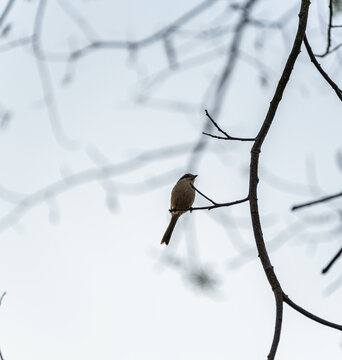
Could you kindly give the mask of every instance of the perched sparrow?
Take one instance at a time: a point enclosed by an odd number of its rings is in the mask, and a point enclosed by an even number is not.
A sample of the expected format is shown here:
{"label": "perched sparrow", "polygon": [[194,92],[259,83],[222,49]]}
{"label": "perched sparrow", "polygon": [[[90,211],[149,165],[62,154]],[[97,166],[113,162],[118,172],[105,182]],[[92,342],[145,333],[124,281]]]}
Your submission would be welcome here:
{"label": "perched sparrow", "polygon": [[186,174],[181,177],[173,188],[171,194],[171,210],[176,209],[183,209],[181,210],[172,212],[172,215],[170,223],[162,239],[161,244],[166,243],[164,244],[168,245],[173,231],[177,221],[180,216],[188,210],[185,210],[191,207],[195,199],[195,194],[196,192],[193,186],[194,181],[197,176],[198,175]]}

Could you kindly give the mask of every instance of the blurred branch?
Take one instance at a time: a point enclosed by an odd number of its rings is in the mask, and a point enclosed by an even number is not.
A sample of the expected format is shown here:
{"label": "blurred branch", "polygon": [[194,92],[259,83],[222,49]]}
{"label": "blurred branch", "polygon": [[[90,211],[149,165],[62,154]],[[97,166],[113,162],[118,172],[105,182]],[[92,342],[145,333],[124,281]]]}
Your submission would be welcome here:
{"label": "blurred branch", "polygon": [[305,203],[298,205],[293,206],[290,210],[295,211],[302,208],[314,205],[321,203],[326,202],[331,200],[342,196],[342,192],[335,194],[324,197],[316,200]]}
{"label": "blurred branch", "polygon": [[229,134],[222,130],[210,115],[206,109],[205,111],[206,115],[219,132],[220,132],[226,136],[222,137],[214,135],[204,132],[202,132],[202,134],[215,138],[219,139],[228,140],[248,141],[255,141],[255,138],[247,138],[233,137],[229,135]]}
{"label": "blurred branch", "polygon": [[0,16],[0,28],[2,25],[9,13],[16,0],[9,0],[7,3],[7,4],[4,9],[4,10]]}
{"label": "blurred branch", "polygon": [[4,292],[3,293],[0,297],[0,307],[2,304],[3,299],[7,293],[6,291]]}
{"label": "blurred branch", "polygon": [[88,40],[89,41],[94,41],[94,40],[97,36],[96,32],[95,31],[87,20],[82,16],[81,15],[76,8],[71,5],[72,3],[71,1],[59,0],[57,0],[57,1],[61,8],[69,17],[79,28],[83,33]]}
{"label": "blurred branch", "polygon": [[69,139],[66,135],[62,127],[57,104],[54,93],[51,77],[47,63],[43,60],[44,56],[43,52],[40,46],[42,27],[43,20],[46,8],[47,0],[40,0],[35,17],[33,34],[32,39],[32,47],[35,57],[41,84],[43,90],[45,103],[47,108],[51,126],[54,135],[58,143],[63,147],[70,150],[74,150],[76,145],[74,141]]}
{"label": "blurred branch", "polygon": [[325,295],[329,296],[330,295],[334,292],[339,288],[342,286],[342,275],[341,275],[336,279],[328,286],[326,288],[324,291]]}
{"label": "blurred branch", "polygon": [[117,41],[113,40],[105,41],[94,41],[90,43],[84,47],[70,53],[68,58],[75,60],[86,55],[95,50],[102,48],[132,49],[136,50],[136,49],[148,46],[159,40],[163,40],[171,34],[177,31],[180,27],[184,25],[188,22],[192,20],[203,12],[208,8],[214,5],[218,0],[206,0],[201,3],[192,9],[181,16],[177,19],[161,29],[150,35],[140,40],[136,41],[123,41],[119,40]]}
{"label": "blurred branch", "polygon": [[[219,117],[224,98],[230,79],[239,57],[239,53],[243,36],[248,24],[249,26],[248,20],[253,7],[257,2],[259,0],[248,0],[240,7],[240,15],[233,31],[233,37],[227,51],[227,59],[224,66],[217,75],[215,79],[215,87],[213,91],[213,105],[211,106],[214,117]],[[206,146],[207,142],[205,137],[200,137],[192,152],[189,162],[192,168],[195,168],[199,160],[199,149],[202,153]],[[207,122],[204,127],[202,132],[208,132],[211,128],[211,123]]]}
{"label": "blurred branch", "polygon": [[[162,159],[170,158],[174,156],[182,156],[190,146],[189,144],[178,144],[180,145],[166,147],[143,152],[139,155],[133,158],[116,164],[112,164],[100,167],[93,168],[78,172],[78,173],[66,176],[61,181],[56,181],[33,193],[22,198],[8,214],[0,218],[0,231],[2,231],[18,222],[23,215],[31,208],[41,203],[83,184],[98,180],[128,173],[136,170],[146,165],[150,162]],[[165,178],[170,178],[169,173]],[[155,185],[152,178],[151,182]],[[160,183],[160,177],[158,181]]]}
{"label": "blurred branch", "polygon": [[27,45],[32,45],[32,36],[27,36],[29,37],[24,37],[16,39],[0,45],[0,53],[6,52],[16,48],[19,47]]}

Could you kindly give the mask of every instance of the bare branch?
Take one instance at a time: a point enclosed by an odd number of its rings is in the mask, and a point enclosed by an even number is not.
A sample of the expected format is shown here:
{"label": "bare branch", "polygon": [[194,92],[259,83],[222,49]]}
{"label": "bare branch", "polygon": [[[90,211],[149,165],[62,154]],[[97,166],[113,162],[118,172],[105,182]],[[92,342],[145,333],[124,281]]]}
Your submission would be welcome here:
{"label": "bare branch", "polygon": [[268,356],[268,359],[274,359],[280,339],[281,330],[282,326],[283,310],[283,299],[282,292],[279,288],[278,291],[280,293],[275,296],[276,306],[276,317],[274,333],[273,339],[270,352]]}
{"label": "bare branch", "polygon": [[333,0],[329,0],[329,20],[327,32],[327,44],[325,52],[322,54],[316,56],[323,57],[330,53],[331,41],[331,30],[332,26],[333,10]]}
{"label": "bare branch", "polygon": [[328,201],[342,196],[342,192],[335,194],[324,197],[316,200],[305,203],[298,205],[293,206],[290,210],[295,211],[302,208],[314,205]]}
{"label": "bare branch", "polygon": [[214,205],[218,205],[217,204],[216,202],[212,200],[201,192],[192,184],[191,185],[194,189],[196,192],[197,192],[202,196],[209,201]]}
{"label": "bare branch", "polygon": [[205,111],[206,115],[219,132],[220,132],[226,136],[224,137],[218,136],[210,134],[206,132],[202,132],[202,134],[215,138],[219,139],[228,140],[247,141],[255,141],[255,138],[247,138],[233,137],[229,135],[223,130],[219,127],[219,126],[210,115],[206,109]]}
{"label": "bare branch", "polygon": [[[244,4],[240,7],[241,12],[240,16],[233,31],[234,34],[229,47],[226,51],[227,55],[227,59],[223,68],[218,74],[218,78],[215,82],[215,87],[213,91],[213,96],[214,102],[211,110],[215,116],[219,116],[224,98],[230,79],[239,57],[241,45],[244,33],[248,25],[249,25],[248,20],[253,7],[257,2],[257,0],[246,0]],[[189,160],[189,164],[193,167],[199,162],[199,150],[203,152],[207,144],[205,137],[200,137],[192,152],[192,155]],[[209,131],[211,127],[209,122],[204,125],[204,132]]]}
{"label": "bare branch", "polygon": [[259,163],[259,157],[262,145],[267,135],[268,131],[271,126],[277,110],[287,84],[290,78],[294,65],[300,52],[301,46],[305,33],[310,2],[309,0],[302,0],[299,16],[299,23],[292,49],[289,55],[284,69],[276,89],[263,124],[257,136],[251,151],[249,191],[249,196],[250,210],[255,240],[259,255],[260,260],[269,283],[273,291],[277,306],[277,319],[276,326],[271,349],[267,359],[274,360],[280,338],[282,311],[282,306],[278,305],[283,301],[283,295],[279,281],[274,271],[270,260],[268,254],[263,236],[258,206],[257,191],[259,179],[258,177]]}
{"label": "bare branch", "polygon": [[323,268],[322,271],[323,274],[327,273],[331,267],[338,259],[342,254],[342,248],[340,248],[340,249],[331,260],[326,267]]}
{"label": "bare branch", "polygon": [[291,300],[290,300],[288,296],[284,293],[283,296],[284,302],[305,316],[323,325],[342,331],[342,325],[336,324],[323,319],[313,314],[296,304]]}
{"label": "bare branch", "polygon": [[331,54],[335,52],[342,47],[342,43],[341,43],[337,45],[330,50],[329,51],[327,54],[319,55],[316,54],[315,56],[318,57],[324,57]]}
{"label": "bare branch", "polygon": [[340,100],[342,101],[342,91],[337,85],[328,75],[322,68],[320,64],[318,62],[314,54],[306,36],[304,38],[304,43],[309,56],[311,60],[311,61],[323,77],[329,84],[333,89]]}
{"label": "bare branch", "polygon": [[172,212],[181,211],[189,211],[191,212],[197,210],[210,210],[222,207],[227,207],[242,203],[248,201],[248,197],[245,198],[240,200],[224,203],[216,203],[215,205],[209,206],[199,207],[181,208],[177,209],[177,208],[168,210],[172,213]]}

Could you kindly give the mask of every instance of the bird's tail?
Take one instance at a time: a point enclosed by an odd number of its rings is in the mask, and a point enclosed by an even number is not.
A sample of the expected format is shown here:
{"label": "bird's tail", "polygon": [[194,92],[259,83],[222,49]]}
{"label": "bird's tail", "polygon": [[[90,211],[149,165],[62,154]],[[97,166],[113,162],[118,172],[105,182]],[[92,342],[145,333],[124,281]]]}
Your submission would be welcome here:
{"label": "bird's tail", "polygon": [[171,219],[170,223],[166,230],[161,242],[161,244],[165,243],[167,245],[169,244],[171,236],[177,221],[179,217],[180,216],[174,215],[173,215]]}

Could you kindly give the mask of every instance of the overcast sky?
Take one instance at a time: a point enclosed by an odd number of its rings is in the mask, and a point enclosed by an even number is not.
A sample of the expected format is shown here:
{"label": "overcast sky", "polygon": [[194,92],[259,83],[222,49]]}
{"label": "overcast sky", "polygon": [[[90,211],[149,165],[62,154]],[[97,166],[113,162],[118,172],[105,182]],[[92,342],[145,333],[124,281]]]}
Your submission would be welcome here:
{"label": "overcast sky", "polygon": [[[193,163],[191,152],[207,121],[203,109],[214,110],[213,88],[224,65],[232,33],[210,39],[200,30],[236,24],[239,14],[230,1],[218,1],[187,25],[172,39],[178,67],[170,70],[164,42],[159,41],[130,53],[127,49],[96,49],[69,66],[64,60],[69,52],[83,47],[92,39],[133,41],[144,38],[196,6],[199,1],[68,1],[48,0],[42,25],[41,46],[48,61],[37,62],[30,45],[7,49],[5,43],[31,34],[38,1],[17,0],[1,29],[10,22],[12,29],[0,42],[0,111],[10,111],[9,122],[2,120],[0,135],[0,293],[6,292],[0,308],[0,349],[5,360],[144,359],[154,360],[265,359],[271,345],[275,315],[274,298],[258,259],[250,224],[248,204],[183,215],[177,225],[169,247],[161,246],[160,241],[169,221],[169,193],[179,177],[190,170],[197,172],[196,187],[215,200],[225,202],[243,198],[247,194],[250,144],[206,139],[206,146]],[[292,214],[290,209],[292,205],[341,191],[341,169],[338,165],[342,130],[340,101],[311,64],[303,48],[262,151],[260,165],[259,201],[264,234],[275,270],[285,292],[299,305],[328,320],[342,324],[342,288],[330,287],[341,277],[342,261],[338,262],[325,277],[319,273],[341,246],[340,200]],[[291,10],[284,31],[249,27],[243,34],[239,57],[225,95],[218,121],[233,136],[254,137],[262,123],[294,38],[297,22],[297,1],[290,2],[259,0],[253,9],[253,19],[276,20]],[[285,306],[283,327],[277,360],[337,359],[342,357],[342,340],[339,332],[313,322]],[[308,29],[317,52],[323,51],[327,8],[313,0]],[[49,75],[52,91],[48,100],[55,102],[55,118],[49,117],[39,72]],[[321,62],[338,83],[342,83],[339,54]],[[72,20],[75,8],[89,23],[78,28]],[[197,284],[201,274],[210,277],[206,288]],[[77,173],[82,174],[75,183],[64,180]],[[98,168],[114,164],[110,175]],[[194,205],[204,206],[208,202],[198,197]],[[29,202],[20,207],[18,203],[28,196]],[[8,1],[0,0],[0,14]],[[43,188],[57,193],[40,192]]]}

